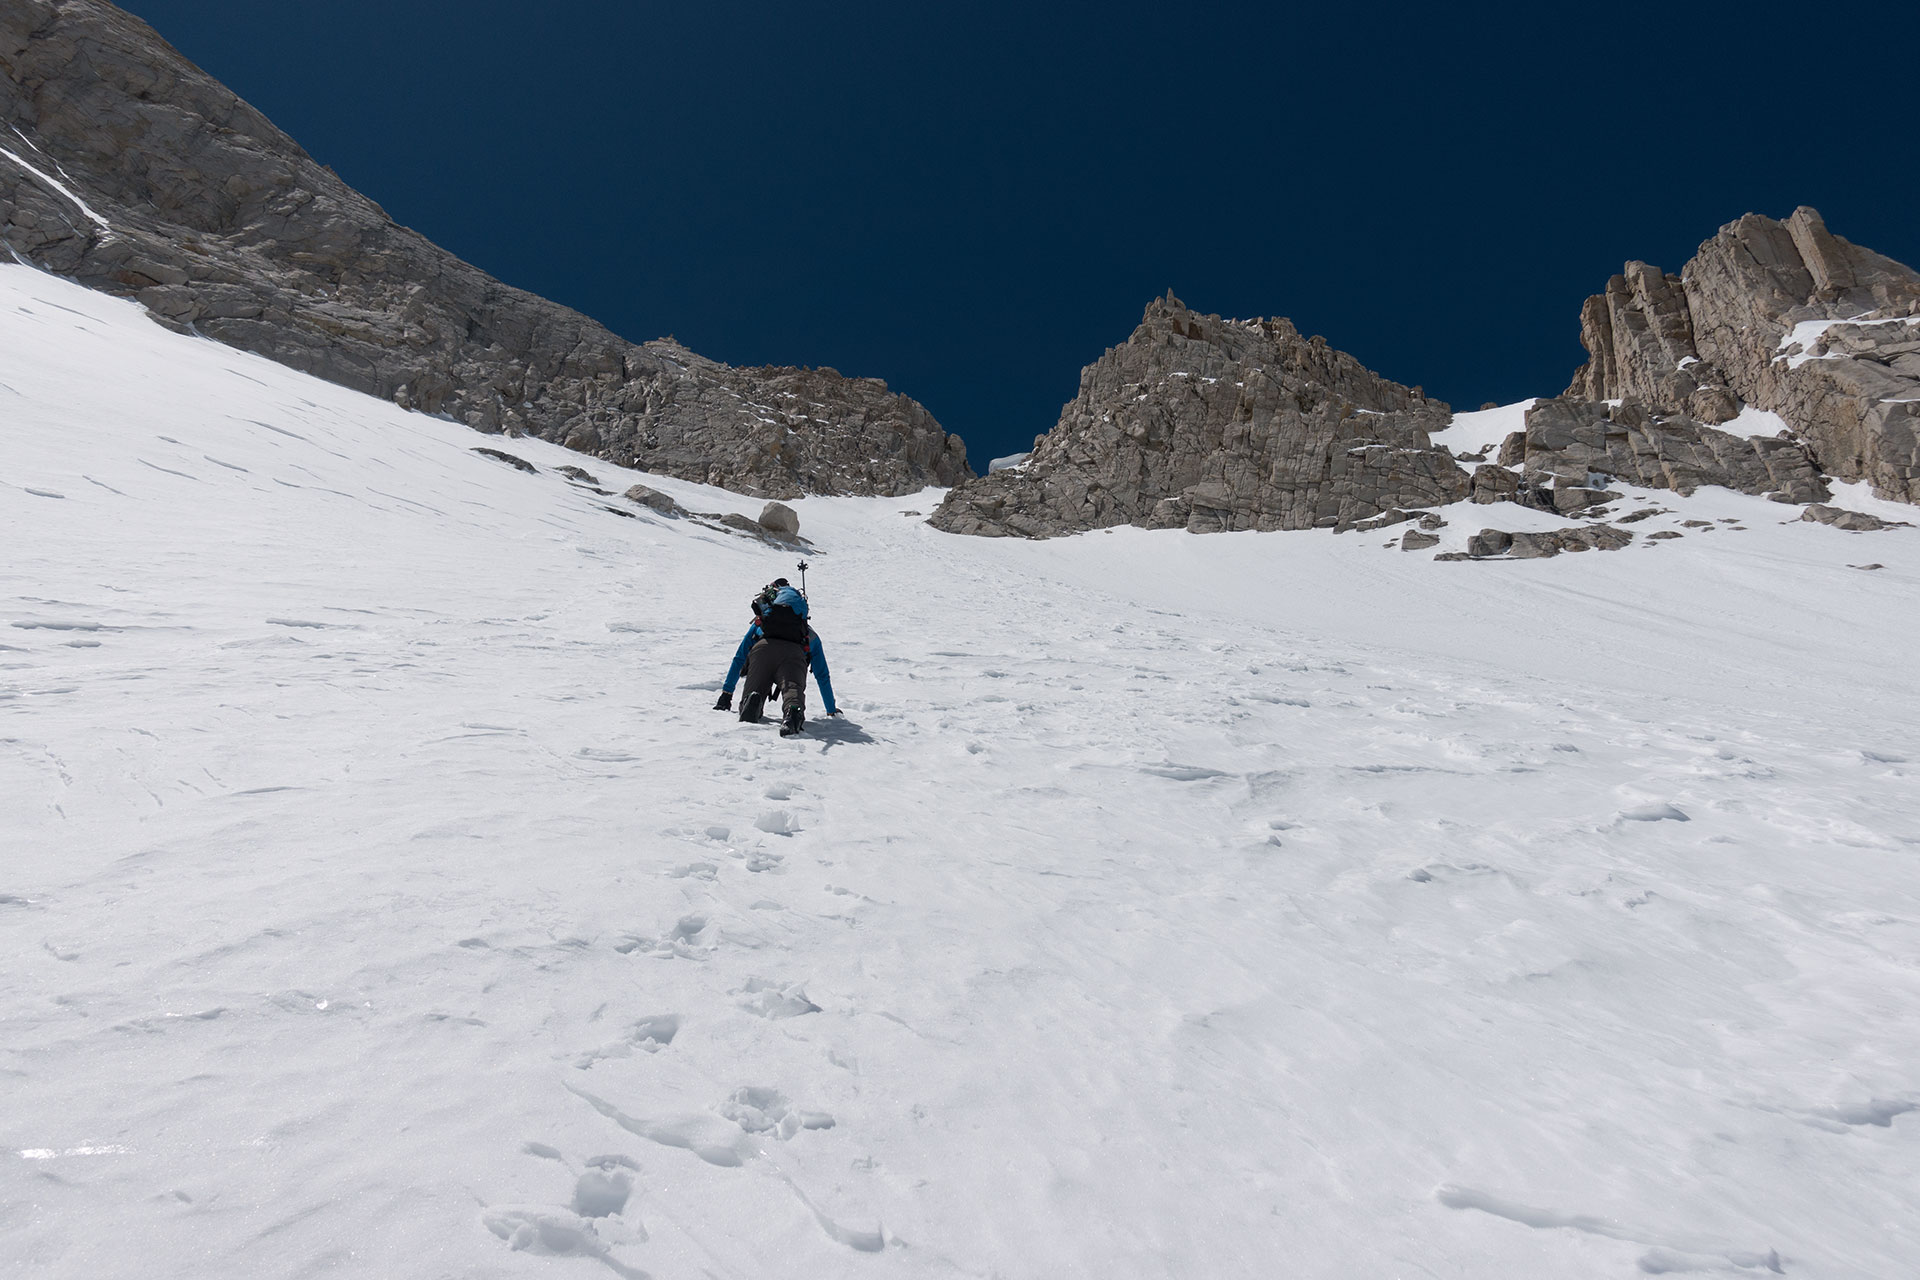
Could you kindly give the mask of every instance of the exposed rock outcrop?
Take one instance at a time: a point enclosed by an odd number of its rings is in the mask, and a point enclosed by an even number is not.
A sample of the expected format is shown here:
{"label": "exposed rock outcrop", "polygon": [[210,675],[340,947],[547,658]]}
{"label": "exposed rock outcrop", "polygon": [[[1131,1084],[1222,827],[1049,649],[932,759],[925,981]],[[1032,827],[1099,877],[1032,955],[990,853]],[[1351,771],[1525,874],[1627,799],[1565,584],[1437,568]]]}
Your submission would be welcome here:
{"label": "exposed rock outcrop", "polygon": [[1816,503],[1805,508],[1800,516],[1802,521],[1818,523],[1853,532],[1879,531],[1891,528],[1912,528],[1911,522],[1887,521],[1871,514]]}
{"label": "exposed rock outcrop", "polygon": [[[799,525],[797,513],[780,503],[768,503],[758,520],[736,513],[692,512],[669,495],[644,485],[635,484],[623,494],[628,501],[673,520],[690,520],[697,524],[753,539],[770,546],[793,550],[811,550],[811,544],[798,533]],[[632,514],[609,507],[619,514]]]}
{"label": "exposed rock outcrop", "polygon": [[899,494],[968,477],[964,449],[922,406],[873,379],[846,378],[831,370],[728,368],[665,340],[635,346],[574,311],[505,285],[397,224],[253,109],[181,56],[143,23],[102,0],[3,0],[0,11],[0,177],[0,249],[101,290],[138,298],[157,319],[422,412],[444,414],[488,433],[533,434],[618,463],[764,496],[828,493]]}
{"label": "exposed rock outcrop", "polygon": [[958,485],[932,517],[934,526],[952,532],[997,536],[1043,537],[1119,525],[1200,531],[1344,528],[1392,509],[1434,506],[1465,498],[1470,482],[1446,450],[1430,444],[1428,433],[1444,426],[1450,411],[1420,392],[1383,379],[1318,337],[1305,338],[1285,319],[1236,321],[1194,314],[1171,294],[1150,304],[1133,336],[1083,371],[1079,393],[1024,464]]}
{"label": "exposed rock outcrop", "polygon": [[1634,262],[1582,311],[1582,334],[1592,359],[1572,380],[1569,398],[1638,402],[1654,415],[1687,415],[1703,423],[1725,422],[1745,403],[1777,414],[1807,443],[1821,470],[1847,480],[1868,480],[1880,496],[1920,503],[1920,272],[1831,234],[1816,211],[1802,207],[1784,222],[1750,214],[1728,225],[1706,242],[1677,278]]}
{"label": "exposed rock outcrop", "polygon": [[1630,545],[1634,535],[1630,532],[1603,523],[1571,526],[1557,530],[1512,532],[1487,528],[1469,537],[1466,552],[1444,554],[1434,559],[1483,559],[1497,557],[1520,559],[1548,558],[1566,552],[1576,553],[1591,550],[1618,550]]}
{"label": "exposed rock outcrop", "polygon": [[1558,397],[1537,402],[1525,415],[1525,431],[1512,434],[1501,448],[1500,464],[1522,469],[1515,488],[1553,491],[1553,508],[1567,515],[1591,505],[1595,479],[1672,490],[1685,495],[1706,484],[1798,503],[1823,501],[1831,495],[1806,447],[1787,438],[1734,436],[1681,415],[1656,416],[1634,398],[1618,404]]}
{"label": "exposed rock outcrop", "polygon": [[788,538],[796,538],[799,533],[799,516],[791,507],[779,502],[768,502],[757,520],[762,529],[777,536]]}
{"label": "exposed rock outcrop", "polygon": [[690,514],[679,502],[668,495],[645,485],[636,484],[629,487],[624,496],[627,500],[669,517],[680,518]]}

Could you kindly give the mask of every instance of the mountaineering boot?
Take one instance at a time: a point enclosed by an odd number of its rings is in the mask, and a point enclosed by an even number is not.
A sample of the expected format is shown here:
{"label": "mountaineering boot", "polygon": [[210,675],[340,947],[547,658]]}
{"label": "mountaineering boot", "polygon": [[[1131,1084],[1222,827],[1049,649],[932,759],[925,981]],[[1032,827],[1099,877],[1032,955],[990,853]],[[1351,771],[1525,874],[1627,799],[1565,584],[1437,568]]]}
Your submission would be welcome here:
{"label": "mountaineering boot", "polygon": [[786,709],[780,733],[784,738],[801,734],[804,722],[803,712],[797,705]]}
{"label": "mountaineering boot", "polygon": [[763,693],[747,693],[742,701],[738,719],[743,722],[756,723],[762,722],[762,711],[767,695]]}

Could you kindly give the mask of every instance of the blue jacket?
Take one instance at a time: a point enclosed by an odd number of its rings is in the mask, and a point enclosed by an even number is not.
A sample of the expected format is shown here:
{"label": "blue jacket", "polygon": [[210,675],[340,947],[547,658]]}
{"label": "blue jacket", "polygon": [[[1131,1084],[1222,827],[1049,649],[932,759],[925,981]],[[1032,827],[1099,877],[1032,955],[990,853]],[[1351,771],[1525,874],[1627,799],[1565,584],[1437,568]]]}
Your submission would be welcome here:
{"label": "blue jacket", "polygon": [[[808,629],[810,668],[828,714],[836,714],[837,707],[832,690],[829,672],[819,636]],[[737,649],[723,685],[727,693],[733,692],[746,667],[751,650],[763,636],[759,626],[755,624],[749,627]],[[777,604],[789,602],[776,598]],[[798,608],[804,609],[804,599]]]}

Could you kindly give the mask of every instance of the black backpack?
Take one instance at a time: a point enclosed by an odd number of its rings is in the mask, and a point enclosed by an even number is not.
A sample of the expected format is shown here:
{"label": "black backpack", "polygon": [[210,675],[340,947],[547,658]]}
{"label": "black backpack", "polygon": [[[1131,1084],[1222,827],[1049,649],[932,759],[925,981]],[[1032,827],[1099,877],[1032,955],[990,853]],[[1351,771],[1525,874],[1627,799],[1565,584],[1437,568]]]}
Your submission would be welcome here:
{"label": "black backpack", "polygon": [[771,603],[771,589],[755,597],[753,607],[760,629],[765,637],[804,645],[808,643],[808,630],[806,621],[799,613],[787,605]]}

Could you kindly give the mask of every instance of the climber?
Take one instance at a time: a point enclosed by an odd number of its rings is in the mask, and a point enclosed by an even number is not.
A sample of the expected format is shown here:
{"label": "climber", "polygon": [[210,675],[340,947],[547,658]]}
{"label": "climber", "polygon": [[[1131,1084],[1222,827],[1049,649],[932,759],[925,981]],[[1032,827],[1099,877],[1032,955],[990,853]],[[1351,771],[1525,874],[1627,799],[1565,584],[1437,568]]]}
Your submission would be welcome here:
{"label": "climber", "polygon": [[776,578],[752,602],[755,621],[749,626],[734,656],[715,710],[732,710],[734,689],[743,672],[747,677],[738,719],[757,723],[769,694],[777,686],[782,692],[782,737],[799,734],[805,721],[805,675],[810,668],[829,716],[840,716],[832,691],[830,676],[819,637],[808,624],[808,602],[785,578]]}

